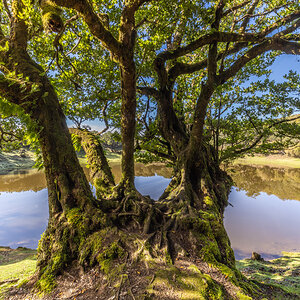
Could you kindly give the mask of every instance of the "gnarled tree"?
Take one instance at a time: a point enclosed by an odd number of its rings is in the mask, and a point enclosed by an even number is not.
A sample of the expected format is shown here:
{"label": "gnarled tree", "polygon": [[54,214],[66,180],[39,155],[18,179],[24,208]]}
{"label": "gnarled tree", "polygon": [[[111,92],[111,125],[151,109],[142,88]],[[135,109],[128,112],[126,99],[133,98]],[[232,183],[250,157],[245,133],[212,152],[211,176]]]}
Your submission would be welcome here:
{"label": "gnarled tree", "polygon": [[[196,297],[210,299],[244,298],[259,292],[256,286],[246,281],[236,269],[234,255],[223,224],[223,215],[231,182],[225,172],[221,171],[212,148],[205,140],[204,127],[208,104],[217,88],[239,74],[245,67],[259,56],[269,51],[283,51],[290,54],[299,54],[298,34],[292,34],[299,26],[299,4],[284,4],[274,1],[267,4],[262,1],[219,1],[205,2],[191,1],[176,2],[134,0],[115,5],[121,11],[120,18],[111,25],[103,10],[96,12],[102,1],[68,0],[41,1],[42,12],[47,3],[76,10],[88,26],[90,31],[111,54],[112,59],[119,64],[121,72],[122,110],[122,166],[123,178],[120,186],[125,188],[121,197],[110,190],[113,180],[104,158],[100,161],[94,161],[95,175],[104,164],[106,190],[99,194],[98,203],[94,200],[72,148],[69,134],[55,92],[40,67],[30,59],[26,50],[27,40],[27,26],[18,10],[23,11],[22,0],[15,0],[9,49],[3,52],[3,59],[6,69],[26,79],[25,86],[19,77],[9,78],[8,74],[2,75],[1,86],[4,97],[23,108],[37,124],[49,188],[50,222],[39,248],[40,274],[40,288],[45,289],[53,287],[54,276],[75,261],[87,267],[97,265],[110,282],[118,281],[118,289],[103,288],[104,297],[123,294],[132,294],[133,281],[139,281],[139,288],[132,297],[164,299],[180,299],[182,291]],[[151,51],[150,60],[155,56],[152,71],[142,66],[147,59],[146,54],[140,66],[144,81],[149,83],[151,74],[154,78],[152,87],[138,87],[140,93],[154,98],[157,102],[158,122],[163,144],[168,150],[164,153],[174,164],[174,176],[169,186],[158,202],[139,195],[134,189],[134,137],[136,117],[136,62],[134,58],[138,26],[140,30],[140,44],[144,41],[150,23],[155,34],[170,34],[166,42],[156,43]],[[178,77],[200,71],[201,89],[194,107],[191,127],[186,125],[174,97]],[[89,136],[85,143],[85,133],[77,132],[86,147],[90,147],[92,155],[97,155],[97,140]],[[62,27],[57,18],[61,11],[53,6],[56,17],[45,19],[46,27],[58,30]],[[183,280],[196,280],[196,286],[190,292]],[[140,11],[143,16],[137,26],[134,18]],[[166,11],[174,9],[170,25]],[[117,30],[119,34],[118,40],[114,35]],[[46,15],[50,17],[48,5]],[[161,13],[163,19],[159,27]],[[167,289],[172,295],[165,294]]]}

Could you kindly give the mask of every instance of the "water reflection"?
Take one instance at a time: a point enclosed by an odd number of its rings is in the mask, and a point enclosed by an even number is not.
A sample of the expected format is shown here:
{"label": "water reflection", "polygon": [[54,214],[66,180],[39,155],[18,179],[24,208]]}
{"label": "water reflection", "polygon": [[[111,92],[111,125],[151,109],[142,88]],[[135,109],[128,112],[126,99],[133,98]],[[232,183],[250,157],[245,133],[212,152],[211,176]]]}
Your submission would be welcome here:
{"label": "water reflection", "polygon": [[247,196],[256,196],[263,192],[269,195],[275,195],[279,198],[283,200],[287,199],[300,200],[300,169],[286,168],[274,168],[267,166],[254,166],[240,165],[236,165],[228,169],[228,171],[233,179],[236,187],[243,190],[247,191]]}
{"label": "water reflection", "polygon": [[[225,211],[225,225],[237,258],[249,257],[252,251],[262,253],[264,258],[271,258],[280,255],[282,251],[300,251],[300,202],[291,200],[300,200],[300,169],[290,169],[263,167],[256,167],[240,165],[233,168],[230,172],[235,182],[236,187],[232,189],[229,200],[233,207],[229,206]],[[6,245],[14,247],[23,246],[35,248],[42,232],[46,227],[48,216],[46,181],[43,173],[32,170],[30,172],[0,176],[0,245]],[[149,195],[154,199],[158,199],[170,181],[171,171],[161,164],[147,165],[137,164],[135,182],[138,190],[145,195]],[[111,164],[116,182],[120,181],[121,173],[120,164]],[[290,201],[283,201],[279,199],[290,199]]]}
{"label": "water reflection", "polygon": [[[46,188],[46,181],[44,173],[42,171],[32,170],[20,170],[15,172],[15,174],[4,175],[0,175],[0,192],[18,192],[27,191],[31,190],[36,192]],[[171,169],[167,168],[162,164],[158,164],[144,165],[138,162],[135,166],[135,175],[140,176],[149,177],[158,175],[167,178],[171,177]],[[121,167],[119,163],[112,163],[111,168],[116,182],[119,182],[121,178]],[[83,168],[87,176],[89,171],[87,168]],[[154,180],[157,181],[157,179]]]}
{"label": "water reflection", "polygon": [[234,207],[228,206],[225,211],[224,221],[232,246],[235,251],[236,258],[241,258],[250,257],[252,251],[261,253],[264,258],[269,259],[277,257],[284,251],[292,251],[296,252],[300,251],[300,233],[299,229],[300,225],[300,203],[297,201],[283,201],[274,195],[269,195],[262,193],[254,198],[247,196],[247,192],[233,188],[229,197],[229,201]]}
{"label": "water reflection", "polygon": [[46,180],[43,172],[35,170],[26,170],[22,171],[22,170],[15,173],[17,174],[1,175],[0,176],[0,192],[18,192],[27,191],[31,190],[36,192],[46,188]]}
{"label": "water reflection", "polygon": [[47,189],[36,192],[32,191],[8,193],[0,193],[0,205],[1,209],[0,214],[0,246],[9,246],[14,248],[21,246],[32,248],[36,248],[41,235],[46,228],[48,220],[48,212]]}

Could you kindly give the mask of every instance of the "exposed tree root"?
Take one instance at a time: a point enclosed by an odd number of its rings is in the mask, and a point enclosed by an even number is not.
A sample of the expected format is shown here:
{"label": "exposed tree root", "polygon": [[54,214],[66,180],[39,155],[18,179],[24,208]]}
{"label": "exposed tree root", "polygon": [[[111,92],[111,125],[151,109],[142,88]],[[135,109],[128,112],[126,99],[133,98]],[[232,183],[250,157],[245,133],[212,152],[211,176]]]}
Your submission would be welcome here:
{"label": "exposed tree root", "polygon": [[[251,299],[249,295],[259,300],[259,290],[256,285],[246,280],[235,267],[235,259],[223,223],[223,202],[219,202],[220,192],[227,195],[230,185],[226,184],[211,188],[204,184],[201,193],[197,193],[190,182],[177,182],[178,186],[165,195],[165,199],[156,202],[149,198],[141,195],[135,189],[124,184],[116,188],[110,196],[99,200],[99,205],[102,209],[96,208],[85,213],[76,208],[54,217],[40,243],[39,250],[39,279],[36,286],[43,292],[55,291],[56,277],[74,261],[88,272],[92,267],[99,271],[103,287],[99,290],[98,299],[130,299],[182,299],[180,295],[185,295],[186,299],[192,299],[197,293],[201,299]],[[75,298],[81,299],[80,292]]]}

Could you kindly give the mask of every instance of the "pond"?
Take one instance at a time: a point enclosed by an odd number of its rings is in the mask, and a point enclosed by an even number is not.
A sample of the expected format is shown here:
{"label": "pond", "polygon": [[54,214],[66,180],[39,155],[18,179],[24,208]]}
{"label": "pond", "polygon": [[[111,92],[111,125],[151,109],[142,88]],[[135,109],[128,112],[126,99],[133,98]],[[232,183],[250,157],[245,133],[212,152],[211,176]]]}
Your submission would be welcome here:
{"label": "pond", "polygon": [[[280,256],[282,251],[300,252],[300,169],[290,169],[237,165],[228,170],[235,181],[235,185],[232,189],[229,198],[230,205],[225,209],[224,223],[237,259],[249,257],[252,251],[260,252],[264,258],[269,259]],[[43,173],[33,170],[7,175],[0,175],[0,245],[14,248],[20,246],[36,248],[41,235],[47,226],[48,214],[47,192],[45,179]],[[137,163],[135,182],[138,190],[144,195],[148,195],[157,200],[170,181],[170,171],[162,165],[157,164],[145,166]],[[112,163],[112,169],[117,182],[120,177],[120,166]]]}

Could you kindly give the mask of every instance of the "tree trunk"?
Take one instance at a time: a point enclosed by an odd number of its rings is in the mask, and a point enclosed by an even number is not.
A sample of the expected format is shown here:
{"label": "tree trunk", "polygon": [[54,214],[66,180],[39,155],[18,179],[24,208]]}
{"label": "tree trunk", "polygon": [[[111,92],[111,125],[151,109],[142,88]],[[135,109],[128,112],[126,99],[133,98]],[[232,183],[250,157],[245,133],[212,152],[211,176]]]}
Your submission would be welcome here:
{"label": "tree trunk", "polygon": [[132,60],[125,61],[125,63],[120,67],[121,71],[121,78],[122,100],[121,122],[122,146],[122,159],[121,163],[122,167],[122,175],[121,184],[129,188],[130,189],[134,188],[134,149],[135,127],[136,122],[135,118],[136,112],[136,71],[134,62],[132,57]]}
{"label": "tree trunk", "polygon": [[[15,74],[21,74],[23,78],[28,78],[28,84],[32,87],[24,89],[16,83],[7,86],[4,95],[8,100],[22,107],[32,120],[34,125],[33,129],[37,134],[42,153],[48,189],[49,217],[48,226],[39,243],[38,252],[38,270],[39,276],[38,287],[45,292],[51,290],[55,284],[55,275],[59,274],[65,267],[75,260],[80,260],[80,250],[85,244],[88,235],[106,226],[107,220],[104,214],[99,208],[99,204],[93,196],[88,182],[80,165],[74,149],[64,115],[59,103],[58,98],[51,84],[45,75],[40,74],[44,72],[38,65],[33,62],[25,51],[15,51],[11,56],[11,60],[17,68]],[[37,86],[34,92],[32,86]]]}
{"label": "tree trunk", "polygon": [[48,189],[49,201],[49,207],[50,217],[57,213],[64,212],[75,207],[79,207],[84,210],[94,206],[94,200],[87,180],[80,165],[74,149],[69,131],[66,124],[65,117],[60,106],[55,92],[52,86],[47,82],[44,87],[43,94],[48,95],[37,101],[36,105],[27,109],[32,119],[37,125],[39,141],[41,147]]}
{"label": "tree trunk", "polygon": [[25,110],[30,116],[33,121],[37,124],[36,128],[42,152],[48,190],[49,212],[49,221],[48,226],[39,243],[38,252],[38,266],[39,276],[38,287],[42,290],[46,291],[52,289],[55,284],[54,276],[60,273],[64,267],[73,261],[79,259],[80,247],[85,244],[85,238],[96,229],[101,228],[101,224],[105,223],[105,218],[103,214],[97,207],[97,203],[93,196],[88,182],[80,165],[74,149],[72,143],[70,134],[66,124],[65,117],[59,104],[55,91],[48,81],[44,80],[42,90],[43,97],[36,99],[35,105],[25,105]]}

